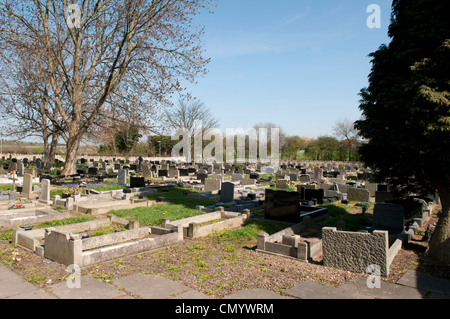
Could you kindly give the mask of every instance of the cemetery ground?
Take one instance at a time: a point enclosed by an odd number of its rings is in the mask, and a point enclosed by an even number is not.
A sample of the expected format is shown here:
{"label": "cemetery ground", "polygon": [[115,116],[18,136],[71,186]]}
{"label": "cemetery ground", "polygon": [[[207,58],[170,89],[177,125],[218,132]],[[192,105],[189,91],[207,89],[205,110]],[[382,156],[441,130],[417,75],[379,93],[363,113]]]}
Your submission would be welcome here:
{"label": "cemetery ground", "polygon": [[[161,249],[97,264],[82,269],[83,276],[89,274],[110,284],[122,277],[137,273],[160,275],[181,283],[214,298],[222,298],[234,292],[244,289],[264,288],[280,294],[302,281],[311,280],[324,285],[338,287],[352,278],[363,275],[342,270],[324,267],[321,260],[315,260],[309,263],[256,251],[257,235],[262,232],[272,234],[286,228],[286,224],[262,220],[263,214],[258,210],[253,212],[253,217],[249,223],[239,229],[216,232],[204,238],[196,239],[185,238],[183,242]],[[53,284],[65,281],[69,275],[64,265],[48,260],[22,248],[14,246],[12,242],[12,229],[2,229],[0,233],[0,262],[37,287],[49,290]],[[160,225],[163,218],[175,220],[203,213],[195,210],[195,205],[207,205],[214,202],[194,199],[188,196],[193,190],[174,188],[166,188],[153,195],[146,195],[151,199],[155,199],[159,196],[164,196],[168,202],[153,207],[109,212],[125,219],[138,219],[142,225]],[[428,244],[423,237],[428,224],[437,221],[435,211],[432,218],[417,231],[412,241],[402,247],[391,265],[390,276],[381,280],[395,283],[407,270],[419,270],[439,278],[450,279],[450,270],[423,257]],[[329,211],[329,218],[318,226],[318,232],[322,226],[333,226],[344,219],[347,229],[359,229],[371,223],[373,203],[364,214],[355,201],[347,205],[334,203],[325,205]],[[96,218],[100,219],[106,217],[72,213],[72,218],[43,224],[36,226],[43,228],[64,224],[80,222]],[[134,295],[122,288],[123,295]],[[114,231],[103,228],[100,232]]]}

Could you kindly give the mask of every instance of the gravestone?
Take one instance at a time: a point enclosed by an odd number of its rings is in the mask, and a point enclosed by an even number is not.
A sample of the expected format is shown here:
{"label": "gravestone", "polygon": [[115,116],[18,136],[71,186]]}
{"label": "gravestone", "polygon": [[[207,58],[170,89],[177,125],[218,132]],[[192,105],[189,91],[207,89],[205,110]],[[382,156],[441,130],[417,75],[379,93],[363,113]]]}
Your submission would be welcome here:
{"label": "gravestone", "polygon": [[239,182],[244,179],[244,176],[241,174],[233,173],[232,176],[232,181],[234,182],[238,182],[239,180]]}
{"label": "gravestone", "polygon": [[189,172],[188,169],[186,169],[180,168],[179,170],[178,168],[179,174],[180,177],[184,177],[189,176]]}
{"label": "gravestone", "polygon": [[302,175],[299,177],[299,181],[302,183],[310,183],[311,181],[311,179],[309,175]]}
{"label": "gravestone", "polygon": [[206,192],[210,192],[217,191],[221,189],[221,180],[217,179],[210,178],[206,179],[205,180],[204,185],[205,183],[204,191]]}
{"label": "gravestone", "polygon": [[39,199],[42,202],[49,204],[51,203],[50,198],[50,180],[46,179],[42,179],[44,180],[41,180],[41,191]]}
{"label": "gravestone", "polygon": [[286,180],[284,180],[280,179],[282,180],[277,180],[276,183],[276,188],[281,189],[287,189],[289,188],[288,181]]}
{"label": "gravestone", "polygon": [[290,181],[297,182],[299,177],[298,178],[298,174],[291,174],[293,173],[289,174],[290,180]]}
{"label": "gravestone", "polygon": [[275,191],[270,189],[265,189],[265,219],[297,223],[301,222],[300,213],[300,193],[296,192],[279,191]]}
{"label": "gravestone", "polygon": [[382,203],[390,201],[397,199],[396,198],[393,193],[392,193],[388,191],[376,191],[375,194],[375,202],[378,203]]}
{"label": "gravestone", "polygon": [[120,170],[121,169],[121,165],[119,164],[114,164],[114,170]]}
{"label": "gravestone", "polygon": [[229,203],[234,201],[234,195],[235,185],[234,183],[226,182],[224,183],[222,183],[220,197],[220,202],[225,203]]}
{"label": "gravestone", "polygon": [[145,182],[145,177],[130,177],[130,188],[142,188],[146,187]]}
{"label": "gravestone", "polygon": [[369,190],[351,187],[347,189],[347,200],[351,201],[364,202],[369,202],[370,198],[370,194]]}
{"label": "gravestone", "polygon": [[323,204],[324,199],[325,197],[325,193],[324,189],[322,189],[308,188],[309,185],[303,186],[298,185],[296,190],[300,191],[300,198],[303,200],[310,201],[314,199],[316,199],[318,204]]}
{"label": "gravestone", "polygon": [[126,185],[127,176],[128,174],[127,170],[123,169],[120,169],[122,170],[119,170],[118,175],[118,185]]}
{"label": "gravestone", "polygon": [[256,180],[254,179],[248,178],[244,178],[240,181],[240,185],[246,186],[249,185],[256,185]]}
{"label": "gravestone", "polygon": [[404,210],[403,206],[395,204],[377,203],[374,207],[372,227],[377,230],[385,230],[394,235],[400,233],[404,230]]}
{"label": "gravestone", "polygon": [[24,164],[20,162],[17,165],[17,175],[19,176],[23,176],[24,174]]}
{"label": "gravestone", "polygon": [[249,177],[251,178],[249,179],[257,179],[255,180],[259,179],[260,175],[258,173],[252,172],[254,173],[250,173]]}
{"label": "gravestone", "polygon": [[88,174],[91,175],[97,175],[98,171],[99,170],[95,167],[89,167],[88,170]]}
{"label": "gravestone", "polygon": [[158,172],[158,176],[161,177],[168,177],[168,170],[166,169],[159,169]]}
{"label": "gravestone", "polygon": [[177,168],[175,167],[169,167],[168,173],[168,177],[175,178],[173,177],[177,177],[179,176],[179,172]]}
{"label": "gravestone", "polygon": [[203,183],[205,183],[206,178],[207,180],[208,174],[204,173],[198,173],[196,177],[198,181],[199,180]]}
{"label": "gravestone", "polygon": [[152,171],[150,166],[144,163],[142,166],[142,174],[144,177],[145,178],[151,178],[152,176]]}
{"label": "gravestone", "polygon": [[31,174],[25,174],[23,180],[23,184],[22,193],[27,199],[31,199],[32,195],[32,180],[33,178]]}

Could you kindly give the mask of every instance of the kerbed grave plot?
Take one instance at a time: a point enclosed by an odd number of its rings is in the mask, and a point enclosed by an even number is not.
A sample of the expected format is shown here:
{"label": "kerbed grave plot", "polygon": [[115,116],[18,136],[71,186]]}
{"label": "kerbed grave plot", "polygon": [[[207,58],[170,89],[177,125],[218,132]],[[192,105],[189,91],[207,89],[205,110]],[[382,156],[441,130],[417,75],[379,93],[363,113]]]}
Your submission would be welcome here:
{"label": "kerbed grave plot", "polygon": [[[65,265],[73,264],[83,267],[122,257],[130,256],[144,252],[165,247],[183,240],[182,229],[172,230],[159,227],[140,227],[138,221],[130,221],[119,218],[111,214],[105,219],[29,231],[25,231],[19,228],[14,230],[13,237],[14,244],[31,250],[40,256]],[[97,237],[90,234],[97,229],[99,233],[112,226],[117,230]]]}
{"label": "kerbed grave plot", "polygon": [[291,226],[272,235],[265,233],[258,234],[257,251],[287,257],[295,258],[305,262],[308,262],[312,260],[320,260],[322,256],[322,242],[320,228],[311,221],[318,222],[328,217],[327,210],[323,211],[323,208],[316,208],[317,211],[320,211],[320,215],[312,219],[311,216],[304,216],[302,222]]}
{"label": "kerbed grave plot", "polygon": [[225,212],[222,206],[218,210],[218,211],[175,221],[171,221],[168,219],[163,219],[162,227],[174,230],[182,227],[184,237],[195,238],[205,237],[215,232],[242,227],[250,218],[250,211],[248,210],[243,213]]}
{"label": "kerbed grave plot", "polygon": [[56,211],[52,209],[47,206],[34,206],[30,204],[28,207],[17,209],[0,209],[0,227],[15,227],[21,225],[33,225],[54,220],[66,219],[70,217],[70,214]]}

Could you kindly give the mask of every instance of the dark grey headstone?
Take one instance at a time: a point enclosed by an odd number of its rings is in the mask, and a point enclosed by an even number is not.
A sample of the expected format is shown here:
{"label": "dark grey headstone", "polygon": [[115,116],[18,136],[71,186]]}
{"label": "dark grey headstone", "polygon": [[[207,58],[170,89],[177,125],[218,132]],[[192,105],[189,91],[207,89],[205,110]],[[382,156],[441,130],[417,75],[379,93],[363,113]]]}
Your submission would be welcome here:
{"label": "dark grey headstone", "polygon": [[222,183],[220,197],[220,201],[224,203],[229,203],[234,201],[234,194],[235,184],[228,182],[224,182],[226,183]]}
{"label": "dark grey headstone", "polygon": [[143,177],[130,177],[130,188],[141,188],[146,187],[145,182],[145,178]]}
{"label": "dark grey headstone", "polygon": [[377,203],[374,205],[373,222],[372,227],[377,230],[385,230],[392,234],[396,234],[401,233],[404,229],[404,210],[403,206],[395,204]]}
{"label": "dark grey headstone", "polygon": [[265,218],[275,220],[295,223],[299,223],[301,221],[300,214],[300,192],[275,191],[270,189],[266,189],[265,194]]}

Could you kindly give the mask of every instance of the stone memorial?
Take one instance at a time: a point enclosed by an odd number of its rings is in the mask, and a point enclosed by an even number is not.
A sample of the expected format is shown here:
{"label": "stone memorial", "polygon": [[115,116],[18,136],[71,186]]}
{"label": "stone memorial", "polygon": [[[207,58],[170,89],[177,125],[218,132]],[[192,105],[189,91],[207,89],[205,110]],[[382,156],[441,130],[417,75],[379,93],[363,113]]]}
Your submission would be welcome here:
{"label": "stone memorial", "polygon": [[224,183],[222,183],[220,197],[220,202],[225,203],[229,203],[234,201],[234,195],[235,185],[234,183],[226,182]]}

